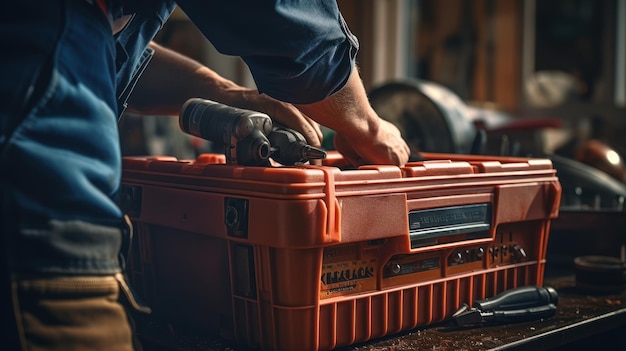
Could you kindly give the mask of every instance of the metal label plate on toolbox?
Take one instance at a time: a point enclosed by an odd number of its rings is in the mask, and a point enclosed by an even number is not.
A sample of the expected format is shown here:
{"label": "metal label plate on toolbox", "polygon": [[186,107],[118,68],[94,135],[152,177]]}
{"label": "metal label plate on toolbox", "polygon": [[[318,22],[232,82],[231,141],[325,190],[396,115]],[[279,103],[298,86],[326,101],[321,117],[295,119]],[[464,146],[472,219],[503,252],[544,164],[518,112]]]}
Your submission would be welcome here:
{"label": "metal label plate on toolbox", "polygon": [[483,203],[485,204],[478,204],[455,206],[413,211],[409,211],[409,234],[412,241],[447,235],[463,233],[471,233],[487,231],[491,228],[491,204]]}

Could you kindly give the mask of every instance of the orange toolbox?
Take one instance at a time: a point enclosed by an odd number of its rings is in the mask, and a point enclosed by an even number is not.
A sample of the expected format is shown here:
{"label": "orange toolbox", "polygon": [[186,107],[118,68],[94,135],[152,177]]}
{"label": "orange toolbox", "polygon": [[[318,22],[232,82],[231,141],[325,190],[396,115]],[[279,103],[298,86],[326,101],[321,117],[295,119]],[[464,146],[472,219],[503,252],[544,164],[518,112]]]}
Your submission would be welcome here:
{"label": "orange toolbox", "polygon": [[193,160],[178,160],[172,157],[125,157],[123,162],[122,199],[124,209],[134,222],[135,236],[129,263],[129,278],[156,315],[174,325],[186,326],[264,350],[329,350],[447,320],[460,306],[523,285],[542,285],[550,221],[557,217],[562,190],[550,159],[540,159],[423,153],[425,159],[402,167],[378,165],[348,168],[339,154],[331,151],[322,166],[250,167],[226,164],[223,154],[204,154]]}

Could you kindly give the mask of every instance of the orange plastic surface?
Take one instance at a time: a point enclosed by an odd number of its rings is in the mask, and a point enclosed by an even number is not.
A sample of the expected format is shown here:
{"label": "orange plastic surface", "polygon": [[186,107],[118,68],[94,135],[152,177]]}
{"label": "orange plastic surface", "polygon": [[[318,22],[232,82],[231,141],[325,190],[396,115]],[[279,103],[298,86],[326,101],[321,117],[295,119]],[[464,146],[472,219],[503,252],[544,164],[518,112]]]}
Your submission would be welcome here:
{"label": "orange plastic surface", "polygon": [[339,155],[331,151],[323,166],[246,167],[226,164],[216,155],[203,155],[196,160],[133,157],[124,159],[123,186],[132,190],[132,219],[136,227],[136,240],[131,257],[131,279],[157,313],[174,323],[188,325],[265,350],[328,350],[446,320],[462,305],[519,286],[542,283],[550,221],[558,216],[561,188],[550,160],[427,154],[427,161],[414,162],[402,167],[373,165],[350,170]]}

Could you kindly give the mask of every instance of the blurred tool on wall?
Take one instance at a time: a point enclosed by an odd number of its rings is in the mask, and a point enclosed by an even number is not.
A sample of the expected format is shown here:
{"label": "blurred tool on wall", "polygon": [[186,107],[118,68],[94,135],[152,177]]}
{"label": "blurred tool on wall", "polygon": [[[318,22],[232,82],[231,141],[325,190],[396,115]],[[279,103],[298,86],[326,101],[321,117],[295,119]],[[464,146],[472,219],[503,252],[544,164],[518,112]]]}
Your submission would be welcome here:
{"label": "blurred tool on wall", "polygon": [[511,156],[536,156],[544,154],[544,142],[541,136],[541,131],[547,128],[559,128],[562,122],[557,118],[534,119],[525,119],[517,118],[497,109],[473,106],[466,103],[455,93],[442,85],[430,81],[414,79],[407,79],[387,83],[372,89],[369,94],[370,100],[375,110],[384,118],[398,125],[407,141],[416,151]]}

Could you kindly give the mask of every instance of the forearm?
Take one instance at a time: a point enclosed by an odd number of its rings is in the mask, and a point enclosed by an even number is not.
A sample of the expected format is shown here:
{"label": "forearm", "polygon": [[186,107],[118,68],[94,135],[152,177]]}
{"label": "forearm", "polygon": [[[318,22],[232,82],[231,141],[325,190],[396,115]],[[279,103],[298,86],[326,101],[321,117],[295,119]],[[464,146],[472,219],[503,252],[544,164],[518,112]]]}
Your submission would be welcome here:
{"label": "forearm", "polygon": [[243,87],[223,77],[200,63],[174,51],[154,43],[150,46],[155,49],[155,54],[136,86],[129,100],[129,110],[141,114],[177,115],[183,103],[191,97],[200,97],[210,99],[227,104],[233,104],[234,99],[242,100],[242,95],[257,94],[256,90]]}
{"label": "forearm", "polygon": [[345,86],[341,90],[321,101],[315,103],[296,106],[311,118],[335,131],[334,143],[336,148],[354,165],[367,164],[383,164],[404,165],[408,160],[410,151],[397,128],[391,123],[380,118],[371,106],[357,70],[355,66]]}
{"label": "forearm", "polygon": [[334,94],[319,102],[303,105],[296,105],[299,109],[319,123],[328,127],[338,133],[341,133],[352,138],[355,142],[366,141],[376,136],[380,123],[380,119],[369,103],[365,90],[360,78],[357,68],[355,67],[345,86],[340,90]]}
{"label": "forearm", "polygon": [[129,111],[140,114],[153,115],[167,115],[178,116],[181,107],[189,98],[198,97],[212,100],[235,107],[263,112],[284,125],[300,131],[313,146],[321,146],[322,134],[318,126],[292,105],[271,98],[264,94],[259,94],[257,90],[241,86],[221,76],[207,67],[185,56],[153,43],[152,46],[155,50],[155,55],[143,74],[129,100]]}

